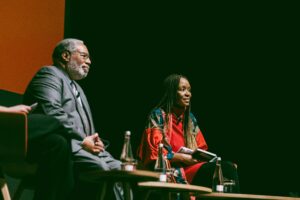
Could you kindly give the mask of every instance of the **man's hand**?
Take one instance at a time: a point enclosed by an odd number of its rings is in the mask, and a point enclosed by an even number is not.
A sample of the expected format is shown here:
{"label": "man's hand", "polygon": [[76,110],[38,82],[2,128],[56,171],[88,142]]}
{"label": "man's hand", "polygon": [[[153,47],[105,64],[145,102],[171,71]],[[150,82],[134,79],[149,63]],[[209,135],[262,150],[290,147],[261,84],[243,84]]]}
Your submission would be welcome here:
{"label": "man's hand", "polygon": [[90,136],[88,136],[83,140],[82,145],[83,149],[84,149],[89,152],[93,154],[97,154],[103,151],[104,151],[104,145],[100,138],[99,139],[98,133],[96,133]]}
{"label": "man's hand", "polygon": [[[95,146],[100,147],[98,148],[102,148],[102,152],[104,149],[104,145],[101,139],[99,138],[101,137],[97,137],[95,141]],[[96,132],[96,134],[97,134],[97,133]]]}

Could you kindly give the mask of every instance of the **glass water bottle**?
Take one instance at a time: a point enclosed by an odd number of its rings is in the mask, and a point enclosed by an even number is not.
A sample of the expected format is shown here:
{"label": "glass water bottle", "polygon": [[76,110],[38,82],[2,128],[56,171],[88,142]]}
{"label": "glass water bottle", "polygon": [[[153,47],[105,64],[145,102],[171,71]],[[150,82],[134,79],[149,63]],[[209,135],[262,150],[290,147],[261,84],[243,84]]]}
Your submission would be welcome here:
{"label": "glass water bottle", "polygon": [[162,182],[167,182],[166,165],[165,159],[164,158],[163,149],[163,145],[161,142],[158,147],[158,154],[156,162],[154,168],[155,171],[160,173],[160,178],[158,179]]}
{"label": "glass water bottle", "polygon": [[121,162],[122,162],[121,167],[122,170],[131,171],[135,170],[136,166],[136,162],[133,156],[130,140],[131,132],[129,131],[127,131],[125,132],[124,141],[123,147],[120,158]]}
{"label": "glass water bottle", "polygon": [[221,159],[222,158],[218,157],[216,162],[216,166],[213,176],[212,187],[212,191],[215,192],[224,192],[224,180],[222,170],[221,163]]}

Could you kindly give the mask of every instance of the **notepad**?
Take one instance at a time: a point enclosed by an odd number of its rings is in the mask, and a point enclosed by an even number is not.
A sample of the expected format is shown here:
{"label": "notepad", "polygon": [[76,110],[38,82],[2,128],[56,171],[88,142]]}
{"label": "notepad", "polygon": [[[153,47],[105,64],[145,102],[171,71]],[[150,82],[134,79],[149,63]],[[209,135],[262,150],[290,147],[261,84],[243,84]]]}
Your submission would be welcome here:
{"label": "notepad", "polygon": [[206,161],[213,162],[217,157],[218,156],[214,153],[198,148],[194,150],[190,149],[186,147],[180,147],[180,149],[176,152],[181,153],[183,153],[192,155],[192,157],[198,160],[202,161]]}

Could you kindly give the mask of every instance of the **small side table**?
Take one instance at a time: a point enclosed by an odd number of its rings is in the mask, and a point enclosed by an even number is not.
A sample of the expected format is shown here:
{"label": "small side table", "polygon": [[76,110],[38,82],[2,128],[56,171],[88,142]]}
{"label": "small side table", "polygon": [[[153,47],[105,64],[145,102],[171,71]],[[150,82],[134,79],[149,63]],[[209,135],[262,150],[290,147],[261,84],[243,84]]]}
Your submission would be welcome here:
{"label": "small side table", "polygon": [[88,182],[97,183],[104,183],[100,190],[99,189],[98,198],[100,200],[104,200],[106,192],[106,187],[108,182],[114,183],[116,182],[120,182],[123,184],[124,190],[124,196],[125,200],[129,200],[133,199],[130,191],[132,186],[136,186],[138,182],[147,181],[158,181],[159,179],[159,173],[148,171],[142,170],[126,171],[120,170],[104,171],[98,170],[95,170],[86,172],[80,174],[80,179]]}
{"label": "small side table", "polygon": [[300,200],[300,198],[298,197],[294,197],[276,196],[266,195],[252,194],[248,194],[230,193],[211,193],[209,194],[198,194],[197,197],[201,199],[210,200],[221,200],[219,199],[227,200],[231,199],[232,200]]}
{"label": "small side table", "polygon": [[147,200],[149,196],[149,194],[153,191],[158,191],[162,193],[165,198],[166,199],[170,199],[170,194],[173,193],[187,193],[194,196],[200,194],[207,194],[212,192],[211,188],[204,187],[200,186],[184,184],[175,183],[157,182],[141,182],[137,184],[139,185],[138,186],[141,190],[145,190],[146,192],[143,198],[145,200]]}

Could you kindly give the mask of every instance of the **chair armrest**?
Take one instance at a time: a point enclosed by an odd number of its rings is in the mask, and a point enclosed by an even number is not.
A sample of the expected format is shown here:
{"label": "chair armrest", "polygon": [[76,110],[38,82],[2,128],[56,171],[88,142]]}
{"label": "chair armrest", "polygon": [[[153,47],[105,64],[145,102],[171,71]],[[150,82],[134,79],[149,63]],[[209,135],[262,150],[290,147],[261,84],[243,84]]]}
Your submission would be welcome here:
{"label": "chair armrest", "polygon": [[27,130],[28,129],[27,122],[27,114],[23,113],[15,112],[0,112],[0,163],[5,164],[15,162],[23,162],[25,159],[27,151],[27,137],[28,139]]}

